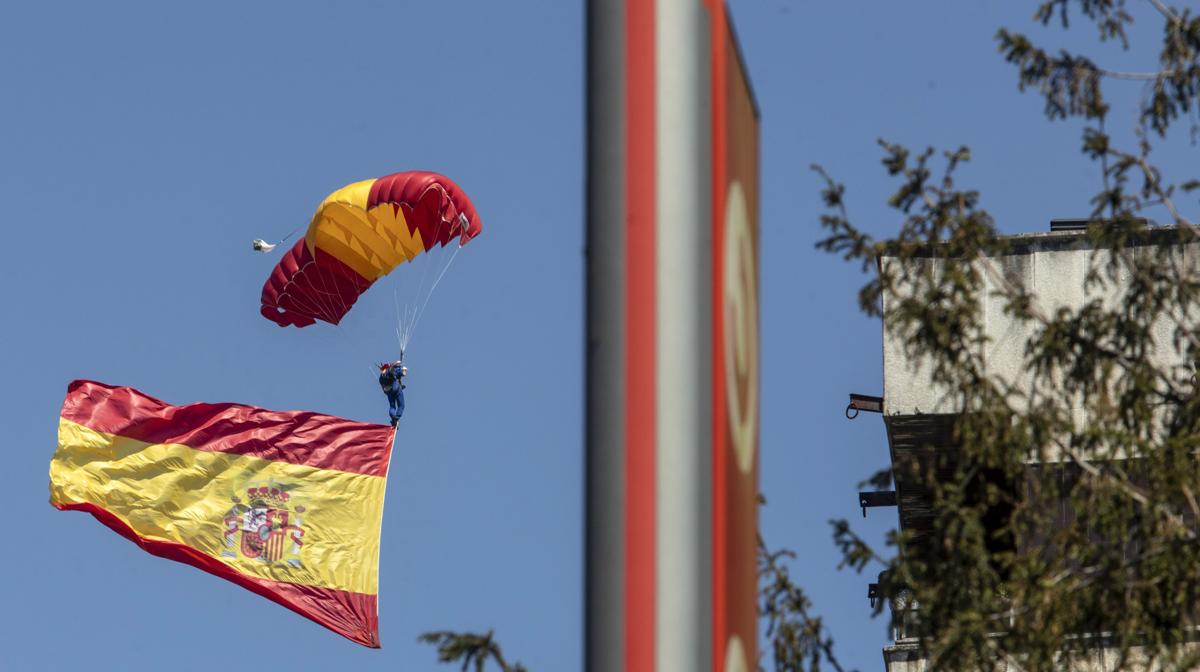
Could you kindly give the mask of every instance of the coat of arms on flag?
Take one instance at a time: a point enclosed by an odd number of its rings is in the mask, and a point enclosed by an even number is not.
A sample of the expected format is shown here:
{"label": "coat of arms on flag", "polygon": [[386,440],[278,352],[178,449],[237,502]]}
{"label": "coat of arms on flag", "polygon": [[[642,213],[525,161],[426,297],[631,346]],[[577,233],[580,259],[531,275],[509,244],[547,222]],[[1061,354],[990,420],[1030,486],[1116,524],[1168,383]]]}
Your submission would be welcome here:
{"label": "coat of arms on flag", "polygon": [[294,500],[287,486],[275,483],[266,483],[245,488],[240,495],[232,495],[233,506],[224,517],[225,530],[224,535],[225,550],[221,553],[222,557],[256,559],[266,563],[282,561],[295,567],[301,567],[300,551],[304,544],[303,537],[302,515],[306,507]]}

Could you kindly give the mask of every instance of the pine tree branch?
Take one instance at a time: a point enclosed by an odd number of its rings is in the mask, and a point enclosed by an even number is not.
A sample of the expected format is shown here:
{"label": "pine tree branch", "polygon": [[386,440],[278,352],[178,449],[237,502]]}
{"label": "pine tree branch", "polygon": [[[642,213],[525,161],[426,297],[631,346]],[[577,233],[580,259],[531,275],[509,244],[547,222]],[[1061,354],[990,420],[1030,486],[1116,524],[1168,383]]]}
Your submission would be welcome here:
{"label": "pine tree branch", "polygon": [[1170,22],[1178,22],[1179,18],[1172,9],[1160,0],[1148,0],[1151,5]]}
{"label": "pine tree branch", "polygon": [[1059,439],[1055,439],[1055,443],[1063,453],[1070,457],[1072,462],[1094,478],[1101,480],[1117,488],[1144,507],[1154,511],[1161,515],[1186,536],[1191,541],[1197,541],[1197,532],[1188,526],[1181,515],[1160,504],[1152,501],[1148,495],[1135,486],[1126,478],[1114,475],[1107,469],[1096,465],[1084,457],[1076,450]]}
{"label": "pine tree branch", "polygon": [[462,661],[461,670],[465,672],[473,665],[476,672],[483,672],[488,661],[493,661],[499,666],[502,672],[529,672],[519,663],[509,664],[503,656],[500,645],[494,640],[493,631],[489,630],[486,634],[462,633],[451,631],[433,631],[424,633],[417,638],[419,642],[434,644],[437,648],[439,662],[449,663]]}
{"label": "pine tree branch", "polygon": [[[759,615],[767,621],[765,634],[771,642],[775,672],[800,672],[807,661],[809,672],[819,672],[823,660],[837,672],[847,672],[835,653],[833,638],[829,636],[821,618],[811,614],[811,602],[801,589],[792,581],[782,558],[795,558],[795,552],[785,549],[772,552],[768,550],[761,536],[758,536],[758,569],[761,603]],[[760,655],[759,670],[763,669]]]}

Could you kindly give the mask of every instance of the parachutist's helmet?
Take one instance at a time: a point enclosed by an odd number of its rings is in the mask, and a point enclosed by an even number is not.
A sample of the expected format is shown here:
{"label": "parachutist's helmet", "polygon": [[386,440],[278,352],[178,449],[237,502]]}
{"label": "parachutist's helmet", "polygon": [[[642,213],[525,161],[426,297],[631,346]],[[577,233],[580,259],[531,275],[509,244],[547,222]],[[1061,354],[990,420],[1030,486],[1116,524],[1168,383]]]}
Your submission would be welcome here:
{"label": "parachutist's helmet", "polygon": [[384,371],[388,370],[391,366],[391,364],[386,362],[382,362],[378,364],[380,371]]}

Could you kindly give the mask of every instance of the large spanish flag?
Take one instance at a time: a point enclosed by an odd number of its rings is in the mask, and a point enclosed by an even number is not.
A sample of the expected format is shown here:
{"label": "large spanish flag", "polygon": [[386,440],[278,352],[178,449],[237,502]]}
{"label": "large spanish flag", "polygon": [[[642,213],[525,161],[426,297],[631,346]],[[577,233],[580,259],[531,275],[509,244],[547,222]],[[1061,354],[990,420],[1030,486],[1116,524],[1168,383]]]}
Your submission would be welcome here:
{"label": "large spanish flag", "polygon": [[83,510],[154,555],[186,563],[228,580],[276,602],[356,642],[379,648],[377,602],[379,542],[387,471],[394,432],[389,426],[360,423],[310,412],[279,412],[231,403],[173,406],[129,388],[78,380],[70,383],[60,418],[58,447],[50,465],[51,504],[62,510]]}

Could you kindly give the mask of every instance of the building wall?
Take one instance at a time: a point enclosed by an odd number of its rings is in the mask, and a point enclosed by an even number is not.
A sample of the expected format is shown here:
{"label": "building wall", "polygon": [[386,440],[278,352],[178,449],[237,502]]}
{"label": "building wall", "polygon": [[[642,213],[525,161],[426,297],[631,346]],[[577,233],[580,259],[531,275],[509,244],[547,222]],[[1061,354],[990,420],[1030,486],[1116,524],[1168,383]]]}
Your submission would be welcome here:
{"label": "building wall", "polygon": [[[1131,657],[1124,667],[1118,667],[1120,657],[1115,649],[1100,647],[1081,655],[1068,666],[1064,665],[1061,669],[1065,672],[1113,672],[1117,670],[1127,670],[1133,672],[1156,672],[1165,668],[1161,665],[1148,666],[1140,654],[1140,650],[1136,648],[1131,651]],[[926,660],[920,656],[915,643],[903,642],[885,648],[883,652],[886,672],[930,672],[931,668]],[[1019,664],[1011,664],[999,668],[1005,672],[1026,672]]]}
{"label": "building wall", "polygon": [[[986,282],[983,302],[983,315],[989,342],[983,354],[989,371],[1027,388],[1028,372],[1024,359],[1025,345],[1034,332],[1035,324],[1017,322],[1004,312],[1004,300],[991,295],[1007,282],[1032,290],[1042,314],[1052,315],[1060,308],[1079,308],[1089,301],[1099,298],[1109,303],[1119,300],[1121,279],[1103,291],[1085,289],[1085,277],[1092,262],[1107,263],[1111,253],[1092,249],[1083,233],[1056,232],[1011,237],[1012,253],[978,262]],[[884,412],[889,415],[908,415],[958,412],[957,401],[946,394],[946,390],[932,383],[928,366],[905,352],[905,335],[891,330],[884,330]],[[1131,248],[1130,254],[1157,254],[1165,250],[1171,251],[1173,261],[1195,268],[1200,245],[1145,245]],[[907,263],[909,272],[936,272],[944,262],[930,257],[903,262],[895,257],[883,257],[880,263],[884,270],[896,270],[898,264]],[[1163,322],[1154,326],[1162,362],[1183,363],[1171,345],[1173,325]],[[903,295],[884,295],[883,306],[885,317]],[[1156,243],[1166,236],[1159,234],[1145,242]]]}
{"label": "building wall", "polygon": [[[987,340],[982,353],[988,372],[1028,391],[1030,375],[1025,359],[1025,346],[1040,326],[1034,323],[1022,323],[1005,314],[1003,299],[992,295],[1007,283],[1027,289],[1033,294],[1038,311],[1052,317],[1061,308],[1076,310],[1091,301],[1100,300],[1109,308],[1122,299],[1130,275],[1119,271],[1115,281],[1102,288],[1087,288],[1086,278],[1090,268],[1109,264],[1112,253],[1094,248],[1083,233],[1057,232],[1012,236],[1009,253],[976,262],[986,281],[981,306]],[[884,382],[883,394],[893,458],[901,448],[896,427],[911,427],[907,431],[921,433],[921,416],[960,412],[959,401],[931,381],[929,364],[905,351],[906,334],[885,325],[883,344]],[[1157,263],[1179,265],[1181,271],[1200,271],[1200,244],[1180,245],[1173,229],[1156,229],[1129,249],[1129,256],[1154,255]],[[914,640],[902,638],[882,651],[887,672],[925,672],[930,669]],[[1174,322],[1165,320],[1152,326],[1157,349],[1154,357],[1163,365],[1174,366],[1182,377],[1196,372],[1173,345]],[[905,270],[908,274],[939,272],[946,263],[930,255],[904,261],[895,257],[882,257],[879,267],[885,272]],[[1067,668],[1074,672],[1098,672],[1118,669],[1116,651],[1099,646]],[[899,483],[901,526],[913,532],[921,497],[919,490]],[[882,297],[885,321],[905,295],[902,291]],[[909,443],[914,445],[934,438],[924,434]],[[1085,419],[1081,404],[1075,410]],[[1132,669],[1152,669],[1143,665]]]}

